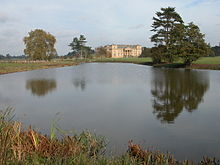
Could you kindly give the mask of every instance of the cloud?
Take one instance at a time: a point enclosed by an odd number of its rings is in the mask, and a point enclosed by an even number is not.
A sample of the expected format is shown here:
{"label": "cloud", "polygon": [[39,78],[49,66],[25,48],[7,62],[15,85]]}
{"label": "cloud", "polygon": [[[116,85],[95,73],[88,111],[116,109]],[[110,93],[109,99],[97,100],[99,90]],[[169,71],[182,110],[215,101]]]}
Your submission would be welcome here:
{"label": "cloud", "polygon": [[56,29],[58,30],[52,30],[55,32],[52,34],[59,38],[67,38],[79,35],[80,34],[77,30],[71,29],[58,29],[60,30]]}
{"label": "cloud", "polygon": [[21,55],[23,52],[24,45],[22,39],[28,32],[37,28],[43,29],[48,32],[56,36],[57,42],[56,47],[59,54],[67,54],[70,50],[68,45],[72,40],[73,37],[83,34],[86,36],[89,46],[96,47],[102,45],[115,43],[128,44],[140,44],[148,47],[152,45],[149,38],[152,34],[151,30],[152,18],[161,7],[168,7],[166,6],[176,7],[176,11],[182,16],[186,23],[193,21],[195,24],[200,25],[201,31],[206,34],[207,42],[209,42],[213,45],[219,42],[220,33],[216,24],[220,24],[219,15],[220,15],[219,6],[220,0],[146,0],[120,0],[122,1],[114,0],[109,1],[97,0],[46,0],[31,1],[29,0],[0,0],[0,54],[5,54],[7,53]]}
{"label": "cloud", "polygon": [[0,13],[0,23],[6,23],[8,20],[9,19],[7,15],[3,13]]}
{"label": "cloud", "polygon": [[188,7],[193,7],[198,5],[206,1],[207,0],[195,0],[186,5]]}
{"label": "cloud", "polygon": [[146,27],[146,25],[142,24],[138,24],[138,25],[130,27],[129,28],[129,29],[136,30],[141,29]]}

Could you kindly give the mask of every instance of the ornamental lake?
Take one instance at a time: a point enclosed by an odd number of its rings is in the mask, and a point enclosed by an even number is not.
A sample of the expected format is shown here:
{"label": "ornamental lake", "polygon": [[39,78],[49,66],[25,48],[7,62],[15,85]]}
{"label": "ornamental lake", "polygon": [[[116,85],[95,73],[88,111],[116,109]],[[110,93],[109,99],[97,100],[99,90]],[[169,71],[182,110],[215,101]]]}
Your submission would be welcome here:
{"label": "ornamental lake", "polygon": [[27,126],[31,124],[35,128],[41,132],[49,134],[51,124],[55,119],[60,127],[65,130],[73,130],[77,132],[84,130],[88,130],[97,134],[105,136],[109,142],[107,148],[114,154],[124,153],[127,148],[128,141],[132,139],[136,143],[140,144],[143,148],[147,149],[158,150],[174,154],[176,158],[181,160],[188,159],[197,161],[201,159],[203,155],[215,157],[220,159],[220,82],[220,71],[200,70],[170,69],[155,68],[148,66],[137,65],[133,64],[111,63],[91,63],[70,67],[30,71],[3,75],[0,75],[0,102],[1,110],[9,106],[15,108],[15,119],[21,121]]}

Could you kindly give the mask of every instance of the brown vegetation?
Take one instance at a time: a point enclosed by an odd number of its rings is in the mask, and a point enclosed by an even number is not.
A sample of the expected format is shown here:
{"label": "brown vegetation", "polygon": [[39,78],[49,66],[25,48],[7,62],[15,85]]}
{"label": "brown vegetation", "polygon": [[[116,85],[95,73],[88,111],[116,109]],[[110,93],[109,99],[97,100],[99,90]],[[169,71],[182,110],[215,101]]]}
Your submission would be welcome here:
{"label": "brown vegetation", "polygon": [[[74,135],[70,136],[62,134],[60,138],[57,137],[56,132],[57,128],[53,127],[51,130],[51,136],[44,135],[36,131],[31,127],[24,129],[21,122],[13,121],[13,117],[11,113],[11,109],[10,108],[5,111],[0,111],[0,165],[5,165],[9,164],[18,165],[44,165],[48,164],[53,165],[59,164],[66,165],[72,164],[76,165],[80,164],[103,165],[172,165],[190,165],[194,163],[188,161],[178,162],[173,156],[169,154],[165,154],[158,151],[143,150],[139,145],[129,142],[128,152],[118,157],[109,158],[103,155],[106,144],[103,137],[99,137],[95,135],[88,132],[83,132],[78,135]],[[203,160],[198,164],[203,165],[216,165],[220,162],[211,158],[203,158]]]}

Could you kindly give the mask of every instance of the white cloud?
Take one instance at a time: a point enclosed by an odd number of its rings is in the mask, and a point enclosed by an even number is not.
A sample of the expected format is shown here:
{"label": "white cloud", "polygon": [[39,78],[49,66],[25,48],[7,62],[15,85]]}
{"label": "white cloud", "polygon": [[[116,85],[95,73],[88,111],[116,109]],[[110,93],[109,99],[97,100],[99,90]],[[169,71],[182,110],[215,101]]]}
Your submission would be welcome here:
{"label": "white cloud", "polygon": [[6,14],[2,13],[0,13],[0,23],[4,23],[7,22],[8,18]]}
{"label": "white cloud", "polygon": [[0,54],[5,54],[7,53],[21,55],[24,47],[22,39],[29,31],[38,28],[44,29],[45,30],[56,36],[57,40],[56,46],[59,54],[66,54],[70,50],[68,46],[74,36],[78,36],[80,34],[84,34],[87,38],[88,44],[94,47],[106,44],[116,43],[135,44],[141,44],[145,46],[151,46],[149,38],[152,34],[150,31],[152,22],[152,18],[161,7],[174,6],[186,22],[190,22],[192,21],[200,26],[202,32],[206,34],[207,41],[214,45],[218,43],[220,34],[219,27],[220,21],[219,17],[220,13],[219,7],[220,5],[219,0],[184,0],[186,1],[178,0],[120,0],[122,1],[114,0],[109,1],[99,0],[61,0],[35,0],[31,1],[27,0],[0,0],[0,26]]}

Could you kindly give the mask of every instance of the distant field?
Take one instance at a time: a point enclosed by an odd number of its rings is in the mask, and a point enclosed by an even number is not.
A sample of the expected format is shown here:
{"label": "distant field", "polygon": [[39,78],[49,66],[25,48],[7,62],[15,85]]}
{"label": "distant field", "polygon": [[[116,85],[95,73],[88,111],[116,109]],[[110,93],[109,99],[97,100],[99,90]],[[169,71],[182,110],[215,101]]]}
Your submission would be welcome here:
{"label": "distant field", "polygon": [[13,61],[0,61],[0,74],[3,74],[17,72],[25,71],[39,69],[44,69],[58,67],[69,66],[77,64],[75,62],[71,60],[72,61],[66,60],[64,61],[60,60],[48,62],[49,61],[37,62],[31,62],[19,61],[15,61],[11,60]]}
{"label": "distant field", "polygon": [[154,66],[161,67],[176,68],[180,68],[185,67],[191,69],[203,69],[216,70],[220,70],[220,57],[203,57],[199,59],[191,64],[190,66],[186,66],[184,65],[182,60],[175,61],[174,63],[170,64],[160,64]]}
{"label": "distant field", "polygon": [[[187,68],[196,69],[207,69],[216,70],[220,70],[220,57],[203,57],[196,61],[189,67]],[[117,62],[130,63],[141,64],[152,65],[152,59],[148,57],[149,58],[110,58],[98,59],[94,59],[91,61],[100,62]],[[184,62],[180,60],[172,64],[166,64],[161,66],[174,68],[179,67],[184,67],[184,66],[180,64]]]}
{"label": "distant field", "polygon": [[[61,59],[49,61],[30,62],[26,62],[21,60],[15,61],[16,60],[6,61],[0,61],[0,74],[25,71],[38,69],[42,69],[59,67],[76,65],[80,63],[89,62],[113,62],[130,63],[152,65],[152,59],[149,57],[145,58],[117,58],[87,59],[67,59],[61,60]],[[220,57],[203,57],[198,60],[191,65],[190,68],[195,69],[193,68],[200,69],[207,69],[220,70]],[[182,61],[178,61],[179,64]]]}
{"label": "distant field", "polygon": [[57,67],[70,66],[75,65],[86,62],[122,62],[127,63],[146,64],[150,62],[151,62],[151,58],[116,58],[105,58],[101,59],[62,59],[64,60],[58,59],[50,61],[37,61],[39,62],[33,61],[15,60],[7,60],[9,61],[4,60],[0,61],[0,74],[3,74],[17,72],[32,70],[41,69],[53,68]]}
{"label": "distant field", "polygon": [[[138,63],[148,63],[152,62],[152,59],[149,57],[145,58],[111,58],[95,59],[94,59],[90,61],[103,62],[123,62]],[[193,63],[194,64],[220,64],[220,56],[218,57],[203,57]],[[180,62],[182,61],[177,61]]]}
{"label": "distant field", "polygon": [[218,57],[205,57],[201,58],[195,62],[193,63],[196,64],[220,64],[220,56]]}
{"label": "distant field", "polygon": [[102,62],[122,62],[127,63],[125,62],[130,63],[134,63],[141,64],[148,63],[152,62],[152,59],[149,57],[145,58],[108,58],[98,59],[94,59],[91,61]]}

